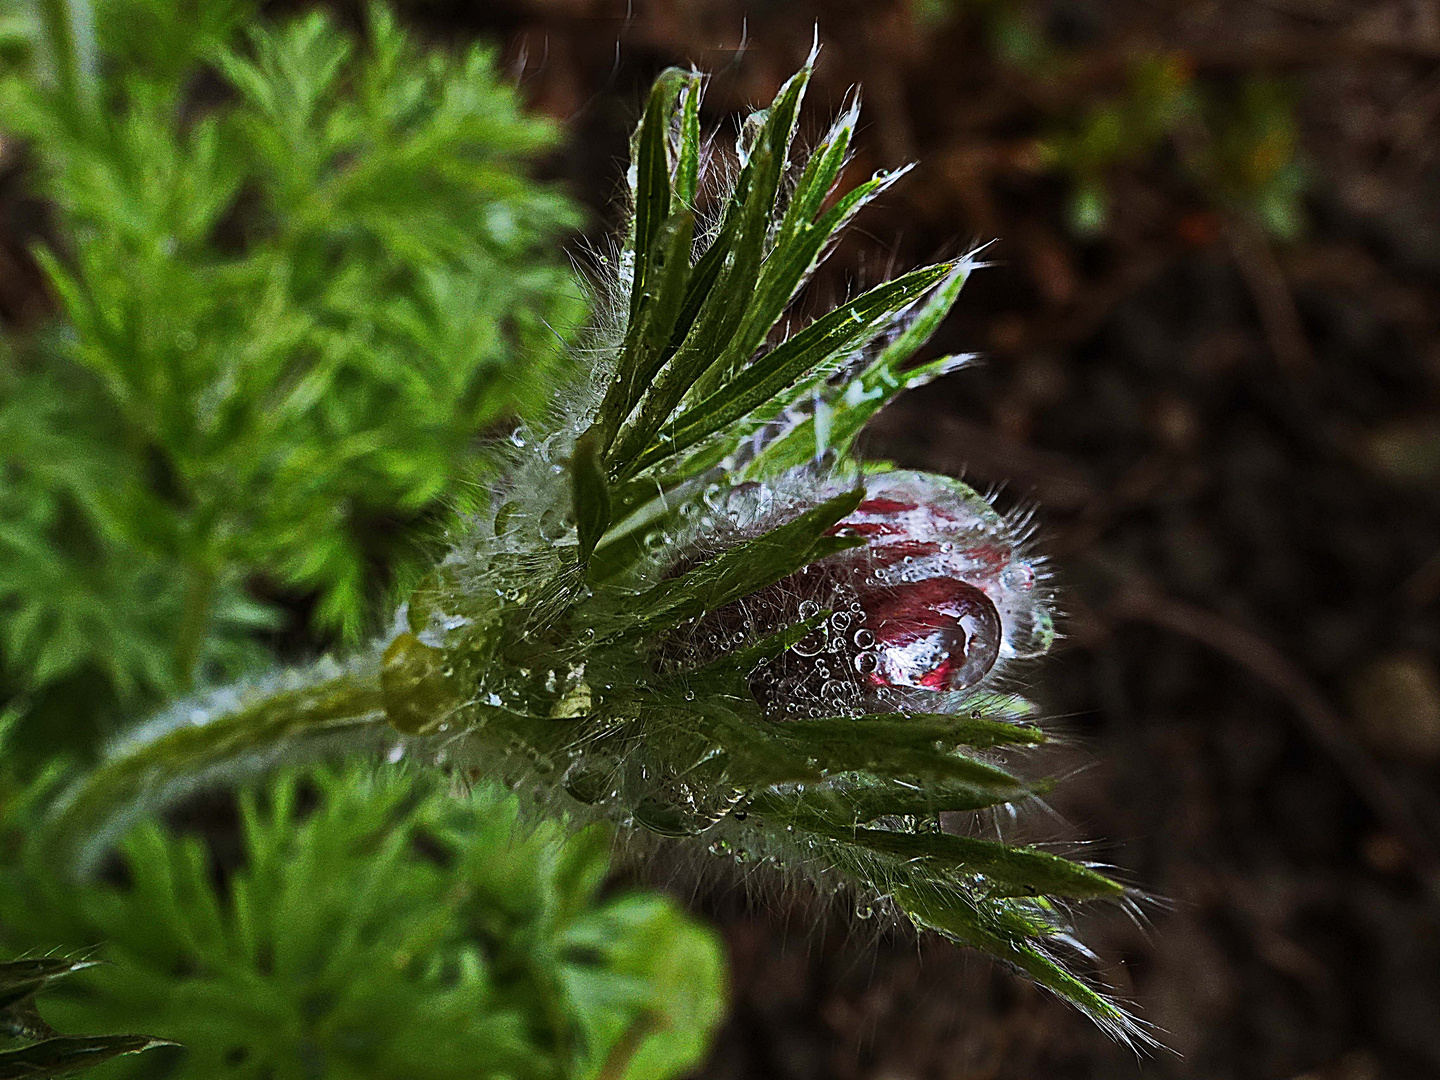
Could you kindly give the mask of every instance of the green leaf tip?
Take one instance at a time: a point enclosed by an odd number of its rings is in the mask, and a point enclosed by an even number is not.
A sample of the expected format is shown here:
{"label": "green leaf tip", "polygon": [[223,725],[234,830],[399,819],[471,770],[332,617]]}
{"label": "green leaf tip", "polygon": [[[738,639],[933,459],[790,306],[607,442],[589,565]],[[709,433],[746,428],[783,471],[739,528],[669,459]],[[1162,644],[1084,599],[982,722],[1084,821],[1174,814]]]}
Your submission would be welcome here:
{"label": "green leaf tip", "polygon": [[96,966],[94,961],[49,956],[0,962],[0,1026],[6,1039],[22,1041],[25,1045],[0,1050],[0,1080],[36,1080],[74,1075],[115,1058],[139,1053],[160,1046],[177,1045],[172,1042],[143,1035],[68,1036],[58,1034],[41,1018],[34,1005],[34,997],[47,990],[52,982]]}

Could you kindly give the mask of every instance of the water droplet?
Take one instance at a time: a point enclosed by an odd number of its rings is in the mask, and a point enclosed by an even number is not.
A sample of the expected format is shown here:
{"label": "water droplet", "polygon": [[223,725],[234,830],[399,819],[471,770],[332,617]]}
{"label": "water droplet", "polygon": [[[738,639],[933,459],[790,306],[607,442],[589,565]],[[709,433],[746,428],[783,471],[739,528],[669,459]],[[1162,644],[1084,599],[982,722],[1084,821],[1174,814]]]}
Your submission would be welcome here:
{"label": "water droplet", "polygon": [[542,537],[553,542],[564,538],[569,531],[570,525],[567,519],[566,511],[558,507],[550,507],[542,514],[540,520],[540,530]]}
{"label": "water droplet", "polygon": [[649,830],[663,836],[680,837],[699,835],[715,824],[719,816],[701,812],[696,808],[660,798],[648,797],[641,800],[634,810],[635,819]]}
{"label": "water droplet", "polygon": [[803,657],[813,657],[824,651],[826,644],[826,638],[822,632],[817,630],[810,633],[794,644],[791,650],[797,655]]}
{"label": "water droplet", "polygon": [[1033,588],[1035,577],[1033,569],[1028,563],[1020,561],[1010,563],[1000,575],[1000,582],[1003,587],[1013,590],[1027,590]]}
{"label": "water droplet", "polygon": [[948,577],[935,577],[876,590],[867,598],[867,610],[884,635],[879,642],[879,675],[887,684],[945,691],[961,690],[977,685],[992,668],[998,657],[1003,634],[997,609],[984,592],[966,582]]}
{"label": "water droplet", "polygon": [[497,510],[494,521],[493,530],[496,536],[503,535],[512,525],[520,508],[518,502],[510,501],[501,505]]}
{"label": "water droplet", "polygon": [[573,797],[584,804],[593,805],[614,797],[617,793],[615,789],[615,763],[607,758],[595,760],[580,758],[571,764],[563,774],[561,782],[566,791]]}

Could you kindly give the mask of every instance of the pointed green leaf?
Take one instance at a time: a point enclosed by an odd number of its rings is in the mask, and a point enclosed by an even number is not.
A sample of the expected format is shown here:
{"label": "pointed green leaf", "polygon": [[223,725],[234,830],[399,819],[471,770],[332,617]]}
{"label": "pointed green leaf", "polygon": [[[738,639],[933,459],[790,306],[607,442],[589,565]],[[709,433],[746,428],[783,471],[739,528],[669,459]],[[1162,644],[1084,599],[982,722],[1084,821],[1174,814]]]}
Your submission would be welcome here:
{"label": "pointed green leaf", "polygon": [[1009,721],[947,713],[897,713],[872,714],[845,721],[865,725],[875,721],[912,725],[927,725],[937,732],[936,738],[949,744],[979,749],[988,749],[1003,746],[1038,745],[1048,741],[1045,733],[1038,728]]}
{"label": "pointed green leaf", "polygon": [[[762,123],[747,167],[748,181],[732,234],[720,233],[728,246],[723,264],[701,260],[695,275],[716,273],[714,285],[709,285],[683,341],[660,370],[629,427],[621,433],[609,459],[625,478],[637,472],[629,463],[642,452],[691,387],[724,353],[718,344],[729,341],[751,305],[761,267],[774,204],[793,136],[799,105],[811,72],[807,66],[785,83]],[[686,307],[683,303],[677,324],[683,322]]]}
{"label": "pointed green leaf", "polygon": [[783,238],[769,255],[742,325],[728,339],[723,355],[696,386],[696,394],[712,390],[754,353],[789,306],[797,292],[823,260],[831,240],[858,210],[897,180],[908,170],[902,170],[884,177],[873,178],[847,194],[816,223],[796,222],[788,235],[789,214],[779,230]]}
{"label": "pointed green leaf", "polygon": [[[861,825],[889,816],[931,816],[948,811],[973,811],[1019,800],[1013,793],[1001,794],[989,786],[969,784],[958,780],[930,780],[923,783],[891,779],[871,779],[863,777],[837,779],[827,784],[808,784],[802,794],[781,789],[769,790],[754,797],[751,810],[759,816],[776,815],[788,821],[800,810],[816,815],[842,827]],[[1046,783],[1030,785],[1025,797],[1043,794],[1050,786]]]}
{"label": "pointed green leaf", "polygon": [[791,196],[779,233],[776,246],[781,247],[801,229],[812,222],[838,179],[848,158],[850,144],[859,117],[860,103],[857,93],[851,102],[834,121],[826,136],[807,162]]}
{"label": "pointed green leaf", "polygon": [[702,76],[694,74],[684,87],[681,111],[681,118],[674,189],[675,199],[693,210],[697,194],[701,139],[699,121],[699,105],[703,90],[704,81]]}
{"label": "pointed green leaf", "polygon": [[660,438],[629,467],[627,477],[692,446],[775,398],[803,378],[832,370],[834,365],[883,332],[896,315],[953,270],[948,263],[919,269],[875,288],[823,316],[744,369],[737,377],[667,426]]}
{"label": "pointed green leaf", "polygon": [[631,321],[635,321],[649,272],[649,257],[656,236],[669,213],[671,196],[671,187],[668,148],[670,123],[676,99],[690,75],[680,69],[672,68],[662,73],[653,85],[647,106],[632,142],[635,200],[632,245],[634,263],[630,308]]}
{"label": "pointed green leaf", "polygon": [[920,386],[968,362],[970,355],[947,356],[903,372],[904,365],[931,336],[951,310],[973,266],[966,261],[957,265],[951,275],[923,304],[899,335],[885,346],[873,362],[817,407],[816,415],[807,418],[770,443],[746,469],[746,477],[755,478],[772,475],[816,457],[828,449],[845,455],[866,423],[902,391]]}
{"label": "pointed green leaf", "polygon": [[640,399],[665,357],[689,277],[689,260],[694,228],[694,213],[689,207],[681,205],[669,217],[655,239],[647,264],[647,283],[638,297],[638,308],[629,325],[612,380],[607,390],[593,426],[599,433],[599,448],[602,453],[608,449],[622,423]]}
{"label": "pointed green leaf", "polygon": [[610,497],[601,459],[601,431],[592,427],[576,441],[571,460],[573,507],[579,542],[578,558],[582,563],[588,560],[598,541],[610,524]]}
{"label": "pointed green leaf", "polygon": [[94,961],[74,961],[59,957],[35,957],[0,963],[0,1010],[38,992],[50,982],[76,971],[93,966]]}
{"label": "pointed green leaf", "polygon": [[953,751],[946,724],[934,722],[882,721],[856,721],[846,718],[827,720],[791,720],[772,724],[769,730],[775,740],[794,746],[800,755],[816,760],[822,769],[832,772],[866,772],[888,777],[903,777],[916,780],[958,780],[993,792],[993,803],[1025,798],[1032,793],[1028,785],[1002,768]]}
{"label": "pointed green leaf", "polygon": [[36,1080],[73,1075],[120,1056],[138,1053],[153,1047],[176,1044],[139,1035],[92,1037],[58,1037],[45,1040],[19,1049],[0,1052],[0,1080]]}
{"label": "pointed green leaf", "polygon": [[1016,895],[1003,890],[1014,889],[1022,896],[1034,893],[1083,899],[1123,896],[1124,886],[1089,868],[1062,857],[1030,847],[1013,846],[998,842],[944,833],[908,833],[866,828],[845,828],[807,817],[796,818],[796,827],[909,862],[918,862],[943,870],[979,875],[1003,887],[999,895]]}
{"label": "pointed green leaf", "polygon": [[920,886],[897,885],[893,891],[895,900],[917,924],[1011,964],[1041,985],[1079,1008],[1104,1028],[1125,1041],[1150,1042],[1135,1020],[1112,1000],[1068,971],[1042,948],[999,918],[992,905],[978,906],[955,890]]}

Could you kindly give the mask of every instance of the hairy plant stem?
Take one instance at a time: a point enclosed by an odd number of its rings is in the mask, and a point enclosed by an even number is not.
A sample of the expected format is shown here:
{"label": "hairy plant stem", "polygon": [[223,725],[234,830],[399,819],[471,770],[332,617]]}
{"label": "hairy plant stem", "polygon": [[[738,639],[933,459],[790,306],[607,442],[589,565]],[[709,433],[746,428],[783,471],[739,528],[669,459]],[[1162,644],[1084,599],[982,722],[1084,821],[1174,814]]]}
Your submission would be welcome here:
{"label": "hairy plant stem", "polygon": [[382,730],[386,725],[385,705],[378,670],[347,671],[311,685],[256,696],[254,702],[242,702],[234,710],[210,716],[197,707],[196,723],[185,723],[119,752],[81,781],[51,820],[57,847],[69,864],[83,870],[96,858],[104,841],[130,820],[139,804],[181,784],[203,778],[206,772],[240,761],[262,761],[283,750],[288,757],[297,746],[369,729]]}

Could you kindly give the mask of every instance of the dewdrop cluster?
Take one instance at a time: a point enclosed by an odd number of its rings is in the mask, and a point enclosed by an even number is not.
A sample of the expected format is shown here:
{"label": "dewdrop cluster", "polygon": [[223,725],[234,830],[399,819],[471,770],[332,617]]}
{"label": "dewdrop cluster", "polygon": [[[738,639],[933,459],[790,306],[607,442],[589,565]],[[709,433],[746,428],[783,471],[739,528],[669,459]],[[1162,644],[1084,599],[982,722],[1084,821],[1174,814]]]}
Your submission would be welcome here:
{"label": "dewdrop cluster", "polygon": [[[1029,551],[1026,519],[1002,515],[964,483],[931,474],[892,470],[865,478],[865,499],[831,533],[865,538],[865,547],[816,562],[770,586],[707,615],[664,643],[660,654],[670,666],[712,659],[793,623],[829,612],[816,628],[776,658],[759,663],[749,677],[750,692],[768,717],[854,715],[893,708],[937,709],[955,699],[1003,685],[1007,668],[1047,652],[1055,636],[1043,560]],[[723,518],[730,541],[773,525],[780,515],[757,513],[777,500],[776,490],[750,484],[732,491]],[[806,473],[816,497],[832,497],[841,487]],[[714,553],[716,536],[696,539],[695,548]],[[693,555],[672,567],[672,573],[700,556]]]}

